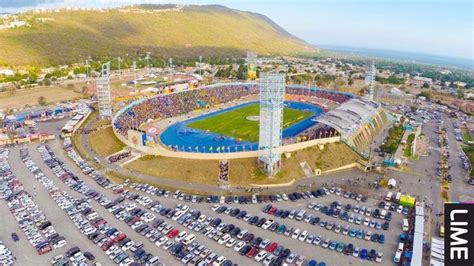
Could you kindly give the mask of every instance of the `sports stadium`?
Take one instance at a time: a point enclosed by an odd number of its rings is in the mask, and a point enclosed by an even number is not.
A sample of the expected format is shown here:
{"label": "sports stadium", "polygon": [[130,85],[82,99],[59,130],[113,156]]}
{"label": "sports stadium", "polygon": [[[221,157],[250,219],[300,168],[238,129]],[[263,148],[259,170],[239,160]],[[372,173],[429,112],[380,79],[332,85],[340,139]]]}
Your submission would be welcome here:
{"label": "sports stadium", "polygon": [[[190,89],[159,94],[155,96],[134,101],[117,112],[113,119],[113,130],[118,139],[127,145],[147,154],[178,158],[197,159],[229,159],[257,157],[262,153],[258,146],[259,128],[259,89],[257,83],[221,83]],[[290,152],[317,145],[338,142],[342,142],[364,157],[368,155],[369,144],[387,118],[383,110],[378,103],[346,93],[310,87],[288,85],[285,90],[282,129],[282,145],[278,148],[280,153]]]}

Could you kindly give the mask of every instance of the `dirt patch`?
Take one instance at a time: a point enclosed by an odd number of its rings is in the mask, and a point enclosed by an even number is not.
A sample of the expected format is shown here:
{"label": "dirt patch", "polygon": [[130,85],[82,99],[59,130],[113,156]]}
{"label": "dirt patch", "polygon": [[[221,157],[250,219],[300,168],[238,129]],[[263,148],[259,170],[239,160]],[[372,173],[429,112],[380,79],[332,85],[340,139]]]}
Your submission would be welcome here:
{"label": "dirt patch", "polygon": [[112,127],[108,127],[97,131],[92,132],[89,136],[89,142],[93,150],[99,155],[104,157],[112,154],[122,150],[125,146],[115,135],[113,132]]}

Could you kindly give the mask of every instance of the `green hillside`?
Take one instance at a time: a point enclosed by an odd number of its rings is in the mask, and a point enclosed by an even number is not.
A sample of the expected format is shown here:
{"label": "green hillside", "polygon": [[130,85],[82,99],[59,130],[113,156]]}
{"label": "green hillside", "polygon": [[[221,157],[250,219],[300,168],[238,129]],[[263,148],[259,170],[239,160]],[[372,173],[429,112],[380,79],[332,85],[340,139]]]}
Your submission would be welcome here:
{"label": "green hillside", "polygon": [[114,56],[139,53],[152,52],[154,56],[174,57],[242,55],[248,50],[257,52],[261,55],[277,54],[292,55],[314,53],[315,49],[303,41],[291,35],[265,16],[258,14],[230,9],[222,6],[186,6],[179,10],[169,10],[170,6],[147,5],[138,7],[109,10],[105,12],[95,11],[66,11],[38,14],[33,12],[21,14],[19,18],[29,22],[32,26],[13,29],[0,30],[0,46],[3,50],[0,54],[0,65],[53,65],[79,62],[90,56]]}

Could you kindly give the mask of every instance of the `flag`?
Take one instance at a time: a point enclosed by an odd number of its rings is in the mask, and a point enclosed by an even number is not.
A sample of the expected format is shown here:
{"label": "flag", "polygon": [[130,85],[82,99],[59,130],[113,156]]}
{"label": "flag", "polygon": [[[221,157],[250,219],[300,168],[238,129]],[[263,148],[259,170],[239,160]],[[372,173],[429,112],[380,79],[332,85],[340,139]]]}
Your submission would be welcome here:
{"label": "flag", "polygon": [[213,151],[213,147],[211,146],[209,149],[209,151],[213,152],[211,151]]}
{"label": "flag", "polygon": [[220,147],[217,147],[216,150],[216,152],[220,152]]}

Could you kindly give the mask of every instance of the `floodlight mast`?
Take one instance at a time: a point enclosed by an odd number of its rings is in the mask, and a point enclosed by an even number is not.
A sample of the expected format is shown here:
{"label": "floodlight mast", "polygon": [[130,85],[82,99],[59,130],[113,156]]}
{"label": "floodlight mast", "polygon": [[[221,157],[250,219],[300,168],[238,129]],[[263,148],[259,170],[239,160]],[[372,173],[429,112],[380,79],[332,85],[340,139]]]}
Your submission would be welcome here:
{"label": "floodlight mast", "polygon": [[259,80],[260,98],[260,115],[259,138],[259,150],[264,150],[263,154],[259,157],[259,161],[262,166],[262,170],[269,175],[273,176],[280,171],[281,165],[281,154],[278,150],[282,143],[282,133],[283,113],[285,90],[285,74],[269,73],[263,73]]}
{"label": "floodlight mast", "polygon": [[110,66],[110,61],[102,65],[101,72],[96,84],[97,90],[97,94],[99,111],[99,115],[101,119],[112,119],[112,100],[110,86],[109,82]]}

